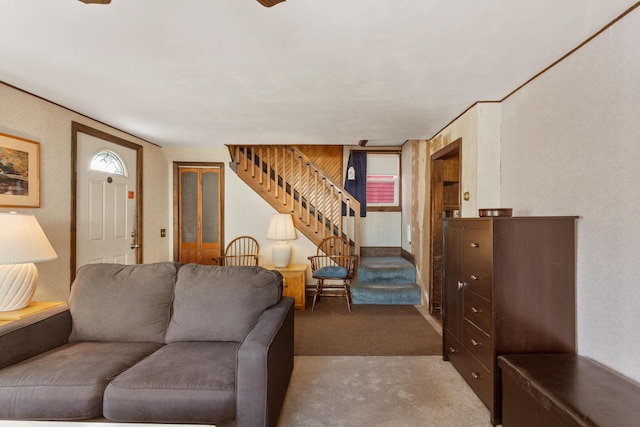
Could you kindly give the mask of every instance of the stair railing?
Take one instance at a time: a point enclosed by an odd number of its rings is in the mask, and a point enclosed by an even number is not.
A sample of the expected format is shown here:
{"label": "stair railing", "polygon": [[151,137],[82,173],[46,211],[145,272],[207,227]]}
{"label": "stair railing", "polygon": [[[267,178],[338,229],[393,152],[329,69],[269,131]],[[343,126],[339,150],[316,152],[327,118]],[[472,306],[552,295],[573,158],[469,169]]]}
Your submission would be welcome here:
{"label": "stair railing", "polygon": [[323,239],[332,235],[341,236],[352,240],[355,254],[360,254],[360,204],[351,194],[325,174],[309,157],[295,147],[282,145],[248,145],[239,146],[229,146],[232,159],[237,174],[280,213],[291,213],[297,228],[313,242],[317,244]]}

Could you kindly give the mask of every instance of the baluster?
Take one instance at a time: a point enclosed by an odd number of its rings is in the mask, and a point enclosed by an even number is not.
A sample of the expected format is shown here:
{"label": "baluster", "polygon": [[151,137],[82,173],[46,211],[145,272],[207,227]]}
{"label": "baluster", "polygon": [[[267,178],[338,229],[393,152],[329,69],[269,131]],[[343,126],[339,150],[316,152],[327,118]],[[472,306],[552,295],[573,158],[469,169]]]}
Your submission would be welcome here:
{"label": "baluster", "polygon": [[332,201],[330,215],[330,223],[328,231],[329,232],[329,236],[333,236],[335,234],[334,232],[334,228],[336,225],[335,209],[336,205],[339,201],[339,195],[335,186],[333,184],[331,187],[331,197]]}
{"label": "baluster", "polygon": [[294,154],[295,154],[293,149],[290,149],[291,157],[291,167],[290,165],[291,173],[291,179],[290,183],[291,195],[290,193],[291,199],[291,208],[290,206],[291,213],[294,213],[295,209],[295,192],[296,184],[295,186],[296,180],[295,173],[294,168],[295,170],[295,158]]}
{"label": "baluster", "polygon": [[[316,220],[316,234],[318,231],[318,222],[322,228],[326,228],[324,226],[327,216],[327,178],[322,176],[322,211],[316,210],[315,216]],[[320,218],[320,213],[322,213],[322,221]]]}
{"label": "baluster", "polygon": [[248,146],[244,146],[244,171],[247,171],[248,169]]}
{"label": "baluster", "polygon": [[[307,199],[307,225],[311,225],[311,206],[313,206],[313,210],[317,216],[318,212],[318,195],[320,191],[318,187],[318,170],[314,168],[313,179],[313,191],[310,189],[306,191],[309,196]],[[307,169],[309,170],[309,174],[311,174],[311,165],[307,165]],[[311,202],[311,195],[314,195],[313,201],[313,205]],[[316,224],[318,221],[316,218]]]}
{"label": "baluster", "polygon": [[275,177],[274,175],[275,183],[274,181],[275,187],[275,196],[277,200],[279,196],[278,176],[279,170],[279,160],[278,149],[274,147],[275,161],[274,167]]}
{"label": "baluster", "polygon": [[266,174],[267,172],[267,191],[271,191],[271,182],[270,173],[272,161],[271,156],[271,146],[267,146],[267,159],[268,157],[267,169]]}
{"label": "baluster", "polygon": [[253,145],[251,147],[251,178],[255,178],[256,176],[256,147],[257,146]]}
{"label": "baluster", "polygon": [[305,188],[302,184],[302,172],[303,168],[302,161],[302,157],[300,157],[300,187],[298,190],[298,216],[300,219],[300,221],[304,221],[304,215],[302,211],[303,207],[302,202],[306,197],[307,203],[307,209],[309,209],[309,192],[310,194],[309,185],[309,164],[307,164],[307,170],[305,175],[307,182],[307,187]]}
{"label": "baluster", "polygon": [[282,202],[283,206],[286,206],[287,202],[287,194],[286,187],[288,179],[286,174],[287,168],[287,164],[286,147],[283,146],[282,155],[282,159],[283,163],[282,168],[282,181],[283,185],[282,186]]}
{"label": "baluster", "polygon": [[[295,175],[291,180],[291,213],[294,213],[296,210],[295,205],[295,201],[296,187],[298,190],[298,203],[300,203],[300,207],[302,207],[302,157],[298,156],[298,178],[296,181]],[[291,150],[291,154],[293,155],[293,150]]]}
{"label": "baluster", "polygon": [[260,146],[260,154],[259,169],[260,177],[259,179],[260,185],[263,185],[263,181],[264,159],[263,146]]}
{"label": "baluster", "polygon": [[[341,208],[338,213],[339,220],[338,225],[338,235],[341,236],[343,235],[343,229]],[[340,191],[340,196],[341,200],[340,207],[341,207],[343,201],[345,201],[346,207],[346,211],[349,212],[350,206],[350,200],[345,198],[343,193],[341,192]]]}
{"label": "baluster", "polygon": [[[350,231],[350,215],[351,209],[347,208],[346,210],[345,227],[345,235],[348,241],[349,239],[350,241],[349,229]],[[348,198],[348,206],[350,206],[351,199]],[[340,211],[340,218],[342,223],[342,215]]]}

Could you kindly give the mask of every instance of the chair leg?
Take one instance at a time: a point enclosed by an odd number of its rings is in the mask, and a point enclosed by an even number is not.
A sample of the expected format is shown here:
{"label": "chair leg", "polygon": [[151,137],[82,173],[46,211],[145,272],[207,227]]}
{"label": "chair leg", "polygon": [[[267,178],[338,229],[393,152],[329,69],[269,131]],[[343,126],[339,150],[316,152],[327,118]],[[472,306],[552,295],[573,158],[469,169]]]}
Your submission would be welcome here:
{"label": "chair leg", "polygon": [[351,313],[351,302],[350,285],[349,281],[344,280],[344,293],[348,308],[349,313]]}
{"label": "chair leg", "polygon": [[317,298],[319,297],[322,292],[323,284],[323,279],[318,279],[317,282],[313,298],[312,307],[312,312],[314,311],[316,303]]}

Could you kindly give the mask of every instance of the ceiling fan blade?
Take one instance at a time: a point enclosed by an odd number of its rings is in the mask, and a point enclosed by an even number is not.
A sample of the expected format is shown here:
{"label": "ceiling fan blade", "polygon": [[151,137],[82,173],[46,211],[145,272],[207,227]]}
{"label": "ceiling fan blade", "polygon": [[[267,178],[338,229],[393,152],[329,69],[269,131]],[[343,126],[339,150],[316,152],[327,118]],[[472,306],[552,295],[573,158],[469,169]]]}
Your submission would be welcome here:
{"label": "ceiling fan blade", "polygon": [[86,4],[107,4],[111,3],[111,0],[79,0],[82,2]]}
{"label": "ceiling fan blade", "polygon": [[271,7],[275,5],[284,1],[286,0],[258,0],[259,3],[266,7]]}

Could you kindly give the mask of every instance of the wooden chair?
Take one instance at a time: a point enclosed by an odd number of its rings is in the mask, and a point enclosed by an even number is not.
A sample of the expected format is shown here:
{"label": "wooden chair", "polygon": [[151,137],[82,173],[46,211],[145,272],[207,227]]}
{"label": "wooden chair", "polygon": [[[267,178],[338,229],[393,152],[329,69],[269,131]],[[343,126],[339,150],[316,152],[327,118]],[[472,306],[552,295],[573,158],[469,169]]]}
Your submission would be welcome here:
{"label": "wooden chair", "polygon": [[[352,248],[350,242],[343,238],[338,236],[333,236],[325,239],[317,246],[317,255],[308,257],[311,264],[312,276],[317,282],[313,298],[312,311],[314,311],[317,299],[323,296],[344,296],[347,303],[348,311],[351,312],[351,300],[350,283],[353,278],[358,258],[356,255],[352,255]],[[325,290],[342,290],[342,295],[338,294],[324,293]],[[336,285],[336,281],[342,282]],[[330,281],[326,285],[325,281]]]}
{"label": "wooden chair", "polygon": [[241,236],[231,241],[226,247],[225,250],[224,255],[219,257],[219,265],[224,266],[258,266],[259,244],[255,239],[249,236]]}

